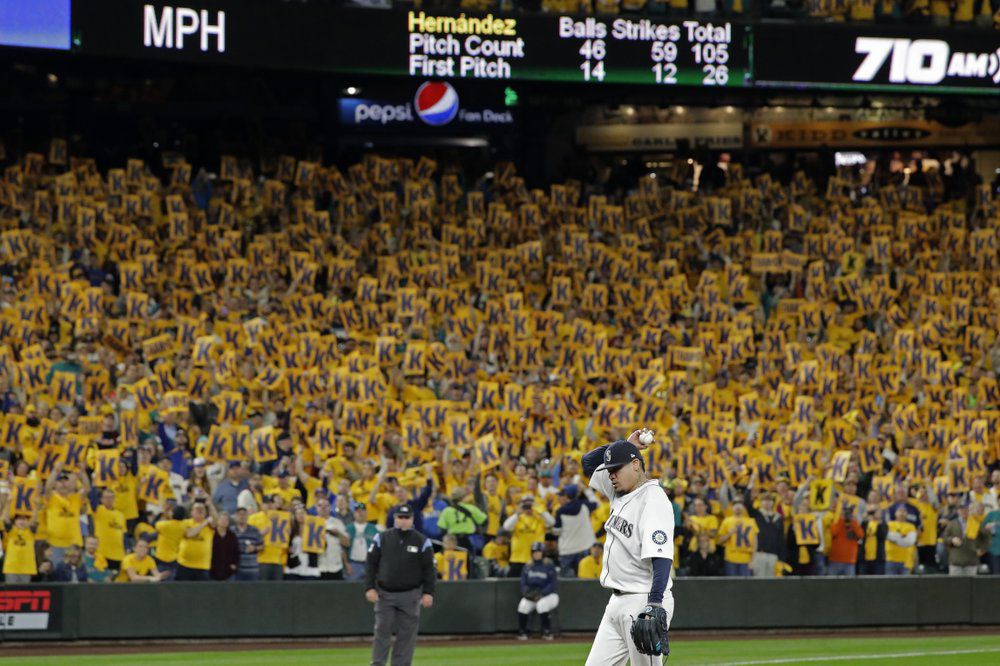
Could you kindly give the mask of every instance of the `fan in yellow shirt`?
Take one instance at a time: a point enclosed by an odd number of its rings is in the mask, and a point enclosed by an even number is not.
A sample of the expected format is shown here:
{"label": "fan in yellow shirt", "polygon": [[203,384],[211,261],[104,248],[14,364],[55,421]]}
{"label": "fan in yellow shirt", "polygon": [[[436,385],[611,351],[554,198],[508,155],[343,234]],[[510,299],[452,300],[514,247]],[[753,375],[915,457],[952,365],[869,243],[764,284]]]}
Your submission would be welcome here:
{"label": "fan in yellow shirt", "polygon": [[191,510],[191,517],[182,523],[184,528],[179,550],[176,581],[209,581],[209,571],[211,563],[213,538],[214,534],[214,522],[212,517],[208,515],[210,510],[214,513],[214,508],[208,507],[202,502],[195,502]]}
{"label": "fan in yellow shirt", "polygon": [[717,543],[725,548],[724,559],[725,572],[727,576],[735,576],[748,577],[750,573],[749,564],[756,549],[758,528],[756,521],[748,517],[743,502],[737,501],[732,504],[733,515],[725,518],[719,528]]}
{"label": "fan in yellow shirt", "polygon": [[105,489],[101,496],[101,503],[93,513],[94,533],[99,542],[98,553],[105,557],[111,569],[120,570],[120,565],[125,556],[124,543],[126,528],[126,520],[122,512],[115,508],[115,493],[110,489]]}
{"label": "fan in yellow shirt", "polygon": [[281,497],[288,506],[296,499],[303,500],[302,495],[300,490],[293,485],[293,476],[288,472],[284,470],[277,473],[278,481],[278,485],[271,490],[271,494]]}
{"label": "fan in yellow shirt", "polygon": [[436,566],[440,580],[447,581],[468,580],[468,551],[457,549],[457,538],[451,534],[443,536],[443,549],[436,559]]}
{"label": "fan in yellow shirt", "polygon": [[491,575],[498,577],[506,577],[509,571],[510,559],[510,533],[502,529],[499,529],[494,539],[487,543],[483,548],[482,557],[490,562],[491,568]]}
{"label": "fan in yellow shirt", "polygon": [[295,464],[295,474],[305,491],[305,500],[307,509],[312,509],[316,504],[319,497],[328,497],[325,488],[325,479],[311,476],[305,470],[304,462],[302,457],[298,457]]}
{"label": "fan in yellow shirt", "polygon": [[929,566],[935,566],[936,548],[938,537],[938,514],[933,488],[920,487],[915,497],[910,498],[909,503],[919,511],[921,526],[918,532],[916,546],[919,563]]}
{"label": "fan in yellow shirt", "polygon": [[130,470],[126,462],[120,460],[119,467],[119,479],[110,487],[115,493],[115,509],[121,511],[127,521],[133,520],[139,517],[137,490],[138,484],[137,477]]}
{"label": "fan in yellow shirt", "polygon": [[583,558],[578,565],[578,577],[582,579],[598,579],[601,573],[603,561],[603,544],[599,543],[594,543],[590,549],[590,554]]}
{"label": "fan in yellow shirt", "polygon": [[269,512],[282,510],[284,506],[283,501],[280,496],[265,495],[261,507],[261,511],[249,516],[248,523],[256,527],[261,534],[264,544],[257,556],[261,571],[261,580],[281,580],[287,559],[289,545],[287,541],[283,543],[271,543],[268,538],[272,525]]}
{"label": "fan in yellow shirt", "polygon": [[[52,548],[61,550],[71,545],[83,546],[83,542],[80,518],[86,496],[90,487],[87,475],[66,474],[62,473],[62,461],[56,463],[45,485],[47,538]],[[81,489],[77,492],[77,480]]]}
{"label": "fan in yellow shirt", "polygon": [[697,537],[702,534],[706,534],[714,541],[719,529],[719,521],[717,517],[708,513],[708,506],[703,498],[697,497],[692,501],[693,513],[689,514],[685,519],[685,524],[691,533],[689,543],[689,550],[693,551],[697,549]]}
{"label": "fan in yellow shirt", "polygon": [[507,455],[505,452],[501,457],[501,467],[499,468],[504,476],[503,480],[509,489],[514,489],[518,495],[522,494],[527,490],[529,476],[527,466],[522,462],[517,462],[512,473],[506,468]]}
{"label": "fan in yellow shirt", "polygon": [[913,568],[916,552],[917,529],[908,519],[909,514],[904,506],[899,506],[896,511],[894,519],[888,522],[888,531],[885,543],[885,557],[886,561],[885,570],[886,575],[908,575]]}
{"label": "fan in yellow shirt", "polygon": [[387,477],[387,463],[383,457],[379,473],[365,502],[368,509],[370,521],[385,527],[388,511],[399,503],[394,492],[398,482],[395,476]]}
{"label": "fan in yellow shirt", "polygon": [[504,498],[497,475],[490,471],[482,479],[481,486],[477,483],[477,501],[481,500],[480,504],[485,506],[485,511],[487,518],[485,529],[486,534],[495,535],[500,529],[501,523],[504,518]]}
{"label": "fan in yellow shirt", "polygon": [[155,528],[157,534],[155,556],[160,569],[172,573],[176,572],[178,555],[184,530],[183,522],[186,513],[183,507],[176,507],[171,517],[155,522]]}
{"label": "fan in yellow shirt", "polygon": [[[2,571],[8,584],[28,583],[37,572],[37,565],[35,553],[34,516],[19,515],[14,518],[14,524],[7,533],[4,542],[4,548],[5,554]],[[3,523],[9,518],[10,503],[4,508]]]}
{"label": "fan in yellow shirt", "polygon": [[373,488],[378,482],[375,475],[375,462],[371,460],[364,460],[362,464],[361,478],[354,481],[351,485],[351,495],[354,501],[364,503],[370,494]]}
{"label": "fan in yellow shirt", "polygon": [[334,478],[339,478],[356,479],[360,474],[360,465],[356,457],[356,445],[351,442],[343,442],[342,446],[343,450],[343,455],[330,457],[325,462],[323,466],[330,474]]}
{"label": "fan in yellow shirt", "polygon": [[554,519],[546,512],[539,513],[534,510],[534,497],[527,495],[522,498],[518,511],[509,517],[503,524],[503,528],[512,534],[511,547],[511,573],[519,576],[525,564],[531,560],[531,545],[536,542],[544,540],[546,528],[554,524]]}
{"label": "fan in yellow shirt", "polygon": [[167,578],[171,572],[165,571],[159,572],[154,558],[149,555],[149,547],[146,541],[139,539],[136,543],[134,551],[123,558],[121,564],[121,570],[115,582],[159,582]]}

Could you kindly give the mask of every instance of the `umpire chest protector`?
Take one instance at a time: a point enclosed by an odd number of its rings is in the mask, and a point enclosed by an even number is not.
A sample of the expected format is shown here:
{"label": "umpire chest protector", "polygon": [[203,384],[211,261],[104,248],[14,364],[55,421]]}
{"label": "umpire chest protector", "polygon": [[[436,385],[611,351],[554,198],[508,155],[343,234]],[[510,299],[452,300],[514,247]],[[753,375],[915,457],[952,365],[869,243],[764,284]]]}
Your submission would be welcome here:
{"label": "umpire chest protector", "polygon": [[427,543],[427,538],[416,530],[403,531],[397,528],[392,528],[378,535],[381,554],[376,578],[380,587],[388,591],[407,591],[421,586],[423,571],[422,565],[423,551]]}

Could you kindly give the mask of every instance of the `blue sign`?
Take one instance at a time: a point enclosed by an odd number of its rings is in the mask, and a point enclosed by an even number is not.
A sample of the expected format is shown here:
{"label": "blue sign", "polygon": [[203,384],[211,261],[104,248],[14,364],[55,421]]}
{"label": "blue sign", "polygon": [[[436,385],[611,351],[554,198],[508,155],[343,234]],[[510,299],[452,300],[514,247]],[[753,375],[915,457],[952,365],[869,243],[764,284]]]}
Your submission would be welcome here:
{"label": "blue sign", "polygon": [[501,125],[508,125],[514,122],[513,113],[507,109],[471,108],[461,104],[457,91],[450,83],[428,81],[419,86],[413,99],[380,100],[346,97],[339,100],[340,122],[346,126],[414,127],[418,126],[431,127]]}
{"label": "blue sign", "polygon": [[71,0],[0,0],[0,46],[10,46],[70,50]]}

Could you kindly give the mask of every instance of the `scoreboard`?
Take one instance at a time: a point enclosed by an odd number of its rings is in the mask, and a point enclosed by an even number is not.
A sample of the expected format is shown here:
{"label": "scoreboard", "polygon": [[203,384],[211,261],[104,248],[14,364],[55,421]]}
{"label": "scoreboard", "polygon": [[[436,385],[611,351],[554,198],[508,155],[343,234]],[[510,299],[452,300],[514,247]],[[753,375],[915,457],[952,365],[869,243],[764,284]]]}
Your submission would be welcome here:
{"label": "scoreboard", "polygon": [[[527,79],[588,83],[644,84],[648,85],[741,86],[749,84],[747,27],[741,24],[687,20],[662,22],[646,18],[580,17],[551,15],[503,17],[440,16],[411,10],[398,19],[405,19],[405,65],[397,73],[420,77],[508,80]],[[397,33],[391,25],[386,36]]]}
{"label": "scoreboard", "polygon": [[272,0],[200,0],[183,7],[156,0],[91,0],[73,3],[74,50],[79,53],[181,61],[441,79],[522,80],[662,86],[749,86],[749,27],[737,22],[613,17],[579,17],[548,14],[481,14],[367,10],[341,7],[332,2],[295,3]]}
{"label": "scoreboard", "polygon": [[[16,25],[0,25],[0,44],[68,49],[77,54],[308,71],[367,74],[419,79],[565,82],[596,86],[619,84],[659,87],[783,87],[801,90],[818,89],[994,95],[1000,93],[1000,32],[989,30],[855,24],[831,25],[789,22],[756,22],[661,16],[579,16],[538,13],[488,14],[413,9],[408,11],[349,8],[332,1],[286,2],[275,0],[186,0],[182,5],[159,0],[35,0],[64,10],[72,2],[71,44],[67,43],[67,22],[53,12],[52,29],[57,38],[22,37]],[[27,27],[35,25],[30,12],[22,17]]]}

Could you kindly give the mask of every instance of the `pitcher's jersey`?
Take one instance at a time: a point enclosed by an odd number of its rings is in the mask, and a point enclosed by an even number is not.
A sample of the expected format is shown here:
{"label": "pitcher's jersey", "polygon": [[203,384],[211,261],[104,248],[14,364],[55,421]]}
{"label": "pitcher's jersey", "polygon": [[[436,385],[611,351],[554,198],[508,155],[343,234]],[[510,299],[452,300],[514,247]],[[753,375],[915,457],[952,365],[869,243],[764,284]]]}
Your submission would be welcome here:
{"label": "pitcher's jersey", "polygon": [[[590,480],[590,486],[610,499],[610,515],[604,526],[607,533],[600,582],[603,587],[629,593],[648,593],[652,583],[652,567],[651,558],[659,557],[673,559],[674,553],[673,535],[674,529],[673,507],[657,481],[649,480],[628,494],[620,495],[616,493],[606,469],[594,473]],[[672,589],[673,581],[671,576],[666,590]]]}

